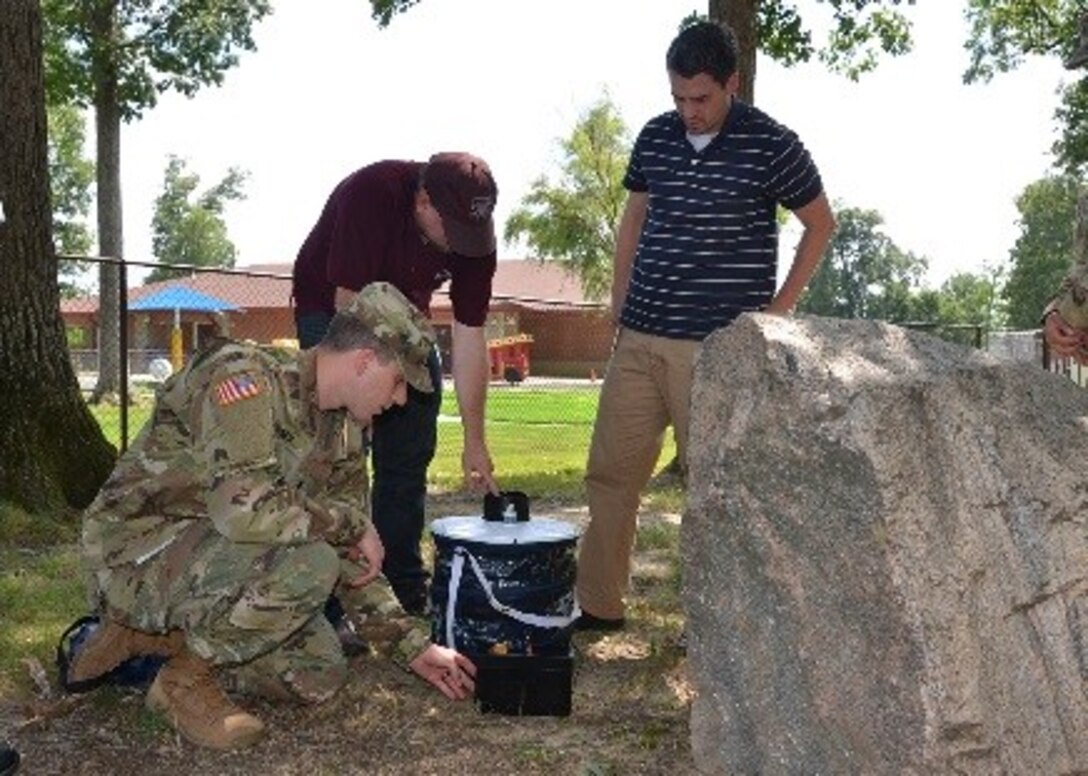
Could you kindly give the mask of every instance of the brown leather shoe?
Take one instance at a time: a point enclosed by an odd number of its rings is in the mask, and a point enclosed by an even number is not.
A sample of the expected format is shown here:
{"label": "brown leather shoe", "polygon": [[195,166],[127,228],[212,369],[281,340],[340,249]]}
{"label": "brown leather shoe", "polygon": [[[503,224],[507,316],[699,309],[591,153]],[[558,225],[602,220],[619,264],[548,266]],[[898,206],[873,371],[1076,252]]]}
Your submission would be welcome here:
{"label": "brown leather shoe", "polygon": [[130,628],[108,619],[104,624],[100,625],[75,654],[68,672],[68,681],[75,683],[90,680],[107,673],[129,659],[137,656],[148,655],[171,657],[184,647],[184,634],[178,629],[165,634],[148,633]]}
{"label": "brown leather shoe", "polygon": [[159,672],[147,695],[147,707],[163,714],[177,731],[190,741],[200,746],[218,750],[231,750],[252,746],[264,736],[265,728],[261,720],[235,705],[217,683],[209,663],[184,649],[180,654],[170,659]]}

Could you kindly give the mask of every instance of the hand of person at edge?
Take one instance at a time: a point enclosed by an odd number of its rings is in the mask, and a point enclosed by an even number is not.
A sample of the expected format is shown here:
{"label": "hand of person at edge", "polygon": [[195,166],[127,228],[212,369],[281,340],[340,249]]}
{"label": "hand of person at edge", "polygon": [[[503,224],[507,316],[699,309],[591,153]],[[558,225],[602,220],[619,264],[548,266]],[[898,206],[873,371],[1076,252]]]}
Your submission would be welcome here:
{"label": "hand of person at edge", "polygon": [[450,699],[462,700],[474,693],[476,669],[473,663],[466,657],[452,649],[432,643],[409,664],[412,671],[437,688]]}
{"label": "hand of person at edge", "polygon": [[378,534],[373,525],[368,525],[363,535],[356,544],[351,547],[348,552],[348,559],[354,562],[363,561],[364,567],[359,575],[349,581],[348,586],[357,588],[363,586],[374,580],[381,572],[384,556],[384,546]]}
{"label": "hand of person at edge", "polygon": [[1052,310],[1045,316],[1043,331],[1048,346],[1053,353],[1060,357],[1072,357],[1080,364],[1088,364],[1088,344],[1085,340],[1085,332],[1069,325],[1058,312]]}
{"label": "hand of person at edge", "polygon": [[471,444],[466,443],[462,456],[463,473],[465,485],[474,492],[481,493],[488,491],[495,495],[499,494],[499,488],[494,476],[494,467],[488,450],[485,444],[481,443]]}

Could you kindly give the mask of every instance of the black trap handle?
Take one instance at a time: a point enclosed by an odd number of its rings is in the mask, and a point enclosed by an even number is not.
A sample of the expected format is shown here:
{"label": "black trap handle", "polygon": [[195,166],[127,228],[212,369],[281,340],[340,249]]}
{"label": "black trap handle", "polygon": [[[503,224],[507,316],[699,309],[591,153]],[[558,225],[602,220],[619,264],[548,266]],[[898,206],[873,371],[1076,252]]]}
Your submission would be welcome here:
{"label": "black trap handle", "polygon": [[528,496],[522,491],[502,491],[497,495],[490,493],[485,494],[484,501],[483,520],[491,522],[527,522],[530,518]]}

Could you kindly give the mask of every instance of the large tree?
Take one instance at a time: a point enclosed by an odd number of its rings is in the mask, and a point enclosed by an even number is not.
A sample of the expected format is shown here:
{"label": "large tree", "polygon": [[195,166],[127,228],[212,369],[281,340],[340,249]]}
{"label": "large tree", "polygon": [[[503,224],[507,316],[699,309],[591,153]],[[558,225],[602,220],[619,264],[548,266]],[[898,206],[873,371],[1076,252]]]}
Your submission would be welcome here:
{"label": "large tree", "polygon": [[88,504],[111,469],[114,453],[84,404],[69,360],[59,308],[56,257],[52,246],[40,8],[38,0],[4,0],[0,21],[0,181],[0,398],[0,501],[33,511]]}
{"label": "large tree", "polygon": [[960,272],[945,281],[938,291],[938,305],[935,319],[944,324],[978,324],[988,331],[1003,325],[1004,319],[1004,310],[997,292],[1000,273],[991,271],[980,273]]}
{"label": "large tree", "polygon": [[1010,253],[1008,279],[1003,290],[1003,296],[1007,304],[1008,326],[1021,329],[1037,328],[1043,307],[1057,289],[1069,267],[1072,251],[1077,194],[1084,181],[1067,173],[1049,176],[1028,185],[1015,201],[1019,216],[1020,235]]}
{"label": "large tree", "polygon": [[[119,258],[124,256],[120,178],[120,138],[122,121],[133,121],[155,105],[159,94],[171,90],[190,96],[205,85],[220,85],[226,71],[237,63],[237,49],[255,49],[251,34],[253,24],[270,12],[270,0],[44,0],[48,86],[50,104],[71,104],[94,108],[96,120],[97,208],[100,255]],[[101,264],[99,292],[100,368],[94,399],[117,390],[119,383],[119,270],[114,264]]]}
{"label": "large tree", "polygon": [[914,299],[928,264],[927,260],[901,248],[882,230],[883,219],[877,211],[849,207],[836,207],[836,215],[838,226],[821,263],[798,304],[799,312],[845,318],[859,318],[904,321],[913,319],[917,310]]}
{"label": "large tree", "polygon": [[997,290],[1000,273],[987,271],[980,274],[972,273],[959,273],[946,280],[937,290],[922,289],[912,298],[910,320],[932,326],[934,332],[943,338],[969,346],[982,345],[988,332],[1003,326],[1003,310]]}
{"label": "large tree", "polygon": [[[94,162],[84,156],[86,133],[86,123],[82,112],[73,106],[50,106],[47,113],[49,174],[51,187],[54,246],[61,255],[88,255],[92,248],[93,240],[87,221],[92,200],[92,186],[95,174]],[[84,268],[81,263],[71,260],[59,261],[58,272],[61,294],[69,296],[78,292],[74,278]]]}
{"label": "large tree", "polygon": [[[182,264],[195,266],[234,267],[236,248],[229,238],[223,214],[227,202],[245,199],[243,188],[248,173],[232,167],[223,179],[213,186],[197,194],[201,179],[198,175],[187,170],[185,160],[171,155],[164,173],[163,192],[156,198],[152,223],[152,247],[157,261],[163,264]],[[156,268],[147,276],[148,283],[176,276],[176,271]]]}
{"label": "large tree", "polygon": [[896,57],[911,50],[910,23],[897,7],[914,4],[914,0],[826,0],[809,9],[811,13],[821,12],[818,28],[827,29],[827,36],[819,45],[814,40],[812,18],[807,25],[792,0],[709,0],[708,17],[728,24],[737,36],[739,52],[740,97],[753,103],[756,71],[756,51],[761,52],[786,66],[809,61],[815,56],[829,68],[854,80],[875,68],[882,52]]}
{"label": "large tree", "polygon": [[505,237],[508,241],[523,238],[537,257],[557,262],[579,280],[588,297],[598,299],[606,295],[611,287],[612,262],[618,225],[627,195],[622,183],[631,146],[626,128],[612,101],[606,96],[581,115],[570,136],[560,141],[563,157],[560,179],[554,183],[545,176],[539,177],[505,224]]}
{"label": "large tree", "polygon": [[[911,50],[910,23],[896,7],[914,4],[914,0],[823,0],[810,10],[819,17],[819,28],[828,30],[827,37],[819,44],[814,43],[813,29],[818,25],[805,23],[792,0],[708,0],[706,17],[728,23],[738,37],[739,52],[740,96],[748,102],[753,102],[755,75],[756,52],[760,51],[786,65],[809,61],[815,55],[831,69],[854,79],[875,67],[881,53],[898,55]],[[382,27],[387,26],[395,15],[416,4],[421,0],[370,0],[373,16]]]}
{"label": "large tree", "polygon": [[[972,28],[965,46],[971,56],[969,68],[964,75],[965,82],[987,81],[997,74],[1015,69],[1027,58],[1033,56],[1051,56],[1067,61],[1080,42],[1078,32],[1081,21],[1088,13],[1088,4],[1083,0],[968,0],[967,18]],[[1058,165],[1073,174],[1082,173],[1088,165],[1088,69],[1071,71],[1071,81],[1061,88],[1061,103],[1056,113],[1060,132],[1053,148]],[[1048,91],[1053,86],[1043,85]]]}
{"label": "large tree", "polygon": [[883,219],[877,211],[841,206],[837,209],[838,227],[824,258],[798,305],[800,312],[835,317],[877,319],[915,326],[920,325],[945,338],[968,345],[976,345],[980,328],[983,334],[996,327],[1003,319],[996,289],[999,274],[990,270],[982,274],[960,273],[948,279],[937,289],[925,287],[922,281],[929,261],[898,246],[883,230]]}

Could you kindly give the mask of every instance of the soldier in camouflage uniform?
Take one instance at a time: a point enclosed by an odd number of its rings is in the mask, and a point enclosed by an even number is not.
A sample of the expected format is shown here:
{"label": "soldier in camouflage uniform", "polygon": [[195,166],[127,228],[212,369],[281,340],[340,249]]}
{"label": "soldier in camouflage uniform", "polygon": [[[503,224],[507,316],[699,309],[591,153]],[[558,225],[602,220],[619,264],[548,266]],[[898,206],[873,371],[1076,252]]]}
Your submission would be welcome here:
{"label": "soldier in camouflage uniform", "polygon": [[1088,189],[1080,195],[1077,207],[1072,266],[1055,296],[1044,310],[1044,332],[1050,349],[1056,354],[1063,357],[1072,356],[1082,363],[1088,363]]}
{"label": "soldier in camouflage uniform", "polygon": [[[379,573],[384,549],[368,518],[367,476],[360,450],[345,443],[347,416],[366,427],[380,411],[405,403],[407,384],[425,392],[433,390],[426,365],[435,337],[424,317],[392,285],[377,283],[365,287],[351,304],[336,315],[322,343],[296,355],[223,340],[205,350],[163,386],[149,423],[121,460],[84,517],[81,545],[92,603],[105,622],[75,656],[70,678],[78,681],[99,675],[138,653],[168,657],[148,693],[148,706],[163,712],[180,732],[198,744],[223,749],[242,747],[261,738],[263,723],[234,705],[219,686],[216,673],[235,691],[316,703],[330,697],[347,681],[347,666],[336,635],[321,610],[337,583],[366,588],[369,619],[402,624],[396,652],[411,669],[454,699],[472,693],[473,664],[452,650],[430,643],[425,624],[406,617]],[[362,571],[343,578],[341,557],[362,563]]]}

